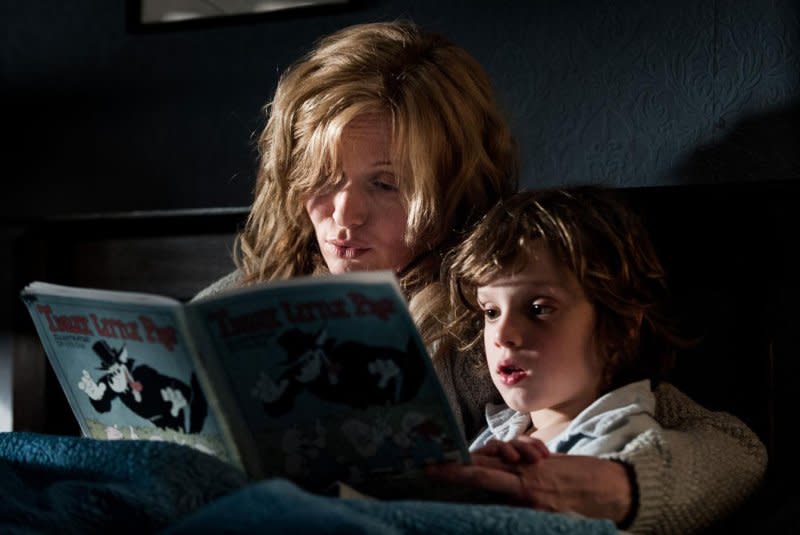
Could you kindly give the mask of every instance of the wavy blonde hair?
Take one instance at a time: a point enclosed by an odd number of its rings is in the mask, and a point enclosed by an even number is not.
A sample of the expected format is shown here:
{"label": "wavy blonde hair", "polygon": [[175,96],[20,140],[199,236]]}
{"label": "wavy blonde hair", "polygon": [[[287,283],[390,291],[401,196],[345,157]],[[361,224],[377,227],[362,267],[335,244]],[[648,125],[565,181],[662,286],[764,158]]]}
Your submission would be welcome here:
{"label": "wavy blonde hair", "polygon": [[439,35],[426,32],[406,21],[350,26],[320,40],[315,47],[281,76],[272,102],[265,107],[267,123],[258,141],[260,160],[253,202],[246,225],[237,238],[236,259],[244,284],[326,271],[304,203],[312,195],[329,187],[342,176],[338,150],[343,128],[356,117],[366,114],[384,114],[391,125],[393,161],[399,172],[401,194],[408,212],[405,241],[422,252],[398,276],[411,301],[412,309],[427,342],[438,337],[435,331],[441,327],[442,292],[425,289],[438,284],[442,256],[495,202],[516,190],[517,158],[511,133],[498,107],[487,75],[471,55]]}
{"label": "wavy blonde hair", "polygon": [[532,244],[542,241],[560,264],[575,276],[596,313],[595,344],[603,366],[602,387],[606,391],[643,378],[662,380],[671,366],[677,349],[693,343],[680,334],[676,322],[667,312],[668,291],[666,274],[645,228],[636,215],[613,190],[603,187],[584,186],[520,193],[500,203],[488,213],[464,242],[450,254],[443,268],[448,284],[453,315],[448,330],[463,350],[471,350],[478,346],[482,338],[483,315],[477,303],[477,287],[486,285],[501,275],[521,272],[528,265]]}

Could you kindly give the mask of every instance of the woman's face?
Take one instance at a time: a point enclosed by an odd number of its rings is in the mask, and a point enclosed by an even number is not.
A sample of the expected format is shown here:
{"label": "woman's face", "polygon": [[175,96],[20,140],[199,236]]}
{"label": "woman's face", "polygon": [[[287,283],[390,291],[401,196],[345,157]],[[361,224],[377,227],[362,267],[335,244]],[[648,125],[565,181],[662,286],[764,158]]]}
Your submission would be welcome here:
{"label": "woman's face", "polygon": [[391,135],[388,121],[383,115],[364,115],[354,119],[345,128],[342,134],[340,153],[344,180],[329,191],[320,192],[306,200],[305,207],[314,227],[316,237],[325,262],[332,273],[352,271],[390,269],[396,272],[406,266],[413,256],[412,248],[405,243],[404,238],[407,222],[407,210],[401,201],[395,164],[391,160]]}

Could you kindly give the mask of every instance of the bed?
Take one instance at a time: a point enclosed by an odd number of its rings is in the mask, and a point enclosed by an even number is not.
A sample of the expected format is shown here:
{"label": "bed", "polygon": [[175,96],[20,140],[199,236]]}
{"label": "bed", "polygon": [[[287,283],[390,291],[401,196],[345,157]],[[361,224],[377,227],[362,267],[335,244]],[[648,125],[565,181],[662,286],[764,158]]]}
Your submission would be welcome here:
{"label": "bed", "polygon": [[[246,532],[264,527],[295,526],[292,531],[355,533],[449,533],[598,533],[617,532],[609,522],[509,508],[411,502],[384,503],[360,500],[338,500],[310,495],[282,480],[249,483],[241,473],[215,459],[180,446],[162,443],[101,443],[80,439],[60,389],[47,368],[22,307],[13,316],[15,384],[24,386],[15,398],[28,412],[20,410],[15,433],[0,433],[0,531],[15,533],[84,533],[116,531],[144,533]],[[798,229],[800,182],[749,183],[628,188],[623,191],[643,216],[670,275],[677,306],[688,328],[700,336],[700,344],[679,356],[672,382],[706,407],[731,412],[745,421],[763,439],[771,458],[764,486],[738,511],[708,530],[716,534],[797,528],[796,508],[800,502],[793,489],[800,472],[800,459],[789,449],[795,399],[793,378],[798,376],[800,282],[795,275],[794,232]],[[19,288],[34,278],[70,284],[170,293],[184,299],[230,269],[228,252],[233,233],[246,213],[242,210],[219,214],[140,214],[101,221],[42,221],[23,231],[9,298],[14,299]]]}

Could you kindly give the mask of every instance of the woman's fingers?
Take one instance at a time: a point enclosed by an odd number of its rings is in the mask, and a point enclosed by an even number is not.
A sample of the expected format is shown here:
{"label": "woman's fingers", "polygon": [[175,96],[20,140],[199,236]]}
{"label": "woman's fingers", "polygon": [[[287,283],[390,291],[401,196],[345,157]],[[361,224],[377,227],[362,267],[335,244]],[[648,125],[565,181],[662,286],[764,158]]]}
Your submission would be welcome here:
{"label": "woman's fingers", "polygon": [[428,472],[432,477],[469,487],[487,490],[497,494],[497,503],[511,503],[549,511],[573,511],[592,518],[609,518],[618,523],[629,514],[633,498],[633,489],[624,466],[618,462],[590,456],[551,454],[535,463],[506,463],[499,456],[472,453],[473,465],[453,464],[430,466]]}
{"label": "woman's fingers", "polygon": [[519,475],[509,470],[507,466],[499,462],[496,458],[479,455],[473,455],[473,465],[463,465],[454,463],[450,464],[432,465],[426,468],[426,473],[430,476],[454,484],[476,488],[506,496],[509,501],[516,502],[522,501],[524,496],[524,489]]}

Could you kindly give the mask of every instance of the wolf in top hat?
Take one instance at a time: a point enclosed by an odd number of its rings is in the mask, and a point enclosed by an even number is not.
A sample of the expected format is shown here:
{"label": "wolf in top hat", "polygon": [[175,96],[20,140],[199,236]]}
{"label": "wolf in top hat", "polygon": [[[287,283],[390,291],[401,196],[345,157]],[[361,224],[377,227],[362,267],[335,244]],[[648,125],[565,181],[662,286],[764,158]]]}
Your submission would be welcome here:
{"label": "wolf in top hat", "polygon": [[319,399],[358,408],[396,404],[410,400],[416,395],[424,379],[424,368],[420,363],[423,358],[410,338],[405,350],[388,347],[368,345],[354,340],[339,341],[327,337],[327,331],[309,332],[293,328],[282,333],[277,340],[285,353],[281,371],[274,378],[262,371],[251,393],[263,403],[264,411],[273,416],[280,416],[292,408],[295,398],[301,391],[307,391]]}
{"label": "wolf in top hat", "polygon": [[172,377],[164,375],[148,365],[134,365],[134,360],[128,356],[127,347],[113,348],[104,339],[94,343],[92,348],[100,360],[99,370],[104,372],[95,382],[88,370],[84,369],[78,387],[89,396],[92,405],[97,412],[104,413],[112,409],[112,400],[117,399],[135,414],[150,421],[159,428],[190,433],[201,432],[208,411],[207,403],[194,373],[192,373],[190,385]]}

